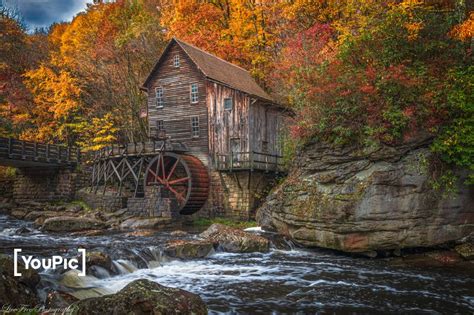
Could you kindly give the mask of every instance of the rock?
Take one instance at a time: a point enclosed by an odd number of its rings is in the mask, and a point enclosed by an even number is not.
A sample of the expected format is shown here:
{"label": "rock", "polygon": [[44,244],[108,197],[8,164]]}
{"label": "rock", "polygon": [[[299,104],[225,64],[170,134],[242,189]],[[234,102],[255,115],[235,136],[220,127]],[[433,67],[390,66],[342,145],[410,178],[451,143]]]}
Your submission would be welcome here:
{"label": "rock", "polygon": [[[105,234],[109,231],[108,230],[100,229],[96,229],[94,230],[86,230],[82,231],[72,232],[71,235],[89,236],[100,236]],[[109,226],[107,222],[105,226]]]}
{"label": "rock", "polygon": [[100,297],[82,300],[72,305],[77,308],[79,314],[175,314],[207,314],[207,308],[205,304],[199,296],[189,292],[179,289],[166,287],[154,282],[144,279],[140,279],[130,283],[124,288],[117,293]]}
{"label": "rock", "polygon": [[471,233],[474,222],[474,190],[463,184],[467,175],[466,171],[455,171],[461,177],[455,184],[458,192],[448,198],[432,188],[429,162],[432,156],[429,146],[431,142],[430,137],[416,139],[403,145],[395,146],[382,145],[377,148],[359,148],[354,146],[336,147],[318,143],[309,143],[299,153],[285,181],[271,192],[257,213],[257,222],[265,230],[273,229],[304,246],[311,247],[322,247],[351,252],[359,252],[387,250],[416,247],[431,247],[460,239]]}
{"label": "rock", "polygon": [[95,251],[91,252],[86,252],[86,265],[88,268],[94,266],[98,266],[106,269],[107,270],[111,270],[112,268],[112,259],[106,254],[101,252]]}
{"label": "rock", "polygon": [[436,251],[427,253],[426,256],[431,258],[440,263],[444,266],[452,266],[457,264],[462,261],[461,257],[455,252],[454,252],[446,250],[444,251]]}
{"label": "rock", "polygon": [[26,227],[22,227],[18,228],[15,232],[15,234],[20,235],[24,234],[28,234],[32,232],[32,230]]}
{"label": "rock", "polygon": [[2,202],[4,201],[0,202],[0,213],[3,214],[10,214],[10,212],[14,206],[13,204],[8,202]]}
{"label": "rock", "polygon": [[26,215],[28,212],[24,209],[13,209],[10,213],[11,216],[17,219],[23,219]]}
{"label": "rock", "polygon": [[125,234],[127,235],[125,236],[142,237],[147,237],[155,235],[158,232],[155,230],[141,230],[137,231],[133,231]]}
{"label": "rock", "polygon": [[120,209],[114,212],[110,213],[105,213],[104,216],[107,219],[105,220],[109,220],[113,218],[118,218],[126,214],[128,210],[127,208],[123,208],[125,209]]}
{"label": "rock", "polygon": [[70,305],[78,301],[78,299],[71,295],[67,293],[58,291],[53,291],[48,293],[45,303],[45,307],[49,309],[53,309],[66,308]]}
{"label": "rock", "polygon": [[206,257],[214,251],[213,242],[205,240],[176,240],[168,242],[165,246],[164,252],[167,256],[175,258],[186,259],[191,259],[202,258]]}
{"label": "rock", "polygon": [[79,204],[70,204],[66,206],[66,211],[71,212],[82,212],[80,211],[84,210],[83,206]]}
{"label": "rock", "polygon": [[394,256],[399,257],[400,257],[402,253],[401,254],[401,249],[397,248],[399,249],[394,249],[392,253]]}
{"label": "rock", "polygon": [[472,243],[466,243],[464,244],[455,246],[455,251],[462,257],[467,260],[473,260],[474,258],[474,244]]}
{"label": "rock", "polygon": [[64,216],[58,217],[49,218],[45,220],[42,226],[43,230],[54,232],[69,232],[89,230],[100,229],[107,228],[106,224],[100,221],[89,218],[81,217],[73,217]]}
{"label": "rock", "polygon": [[37,306],[40,302],[37,296],[36,287],[40,281],[40,277],[34,269],[25,269],[21,263],[19,263],[18,270],[22,275],[21,277],[14,277],[14,262],[12,258],[6,255],[0,254],[0,305],[4,306],[19,307],[24,305],[32,307]]}
{"label": "rock", "polygon": [[176,237],[183,237],[189,235],[187,232],[180,230],[175,230],[170,233],[171,236]]}
{"label": "rock", "polygon": [[162,228],[170,226],[172,224],[172,220],[169,218],[159,218],[161,217],[153,218],[141,218],[135,217],[126,220],[120,224],[120,228],[125,230],[130,229],[162,229]]}
{"label": "rock", "polygon": [[254,252],[267,252],[269,249],[269,240],[263,237],[221,224],[212,224],[207,230],[200,234],[200,237],[207,239],[218,245],[224,251],[237,253]]}
{"label": "rock", "polygon": [[53,211],[47,210],[49,211],[34,211],[30,212],[24,216],[24,220],[34,221],[38,219],[39,218],[43,218],[43,220],[53,217],[58,217],[68,215],[72,215],[72,213],[66,213],[63,211]]}
{"label": "rock", "polygon": [[357,254],[364,256],[365,257],[372,258],[376,258],[378,255],[379,254],[375,251],[364,251],[366,252],[361,252]]}

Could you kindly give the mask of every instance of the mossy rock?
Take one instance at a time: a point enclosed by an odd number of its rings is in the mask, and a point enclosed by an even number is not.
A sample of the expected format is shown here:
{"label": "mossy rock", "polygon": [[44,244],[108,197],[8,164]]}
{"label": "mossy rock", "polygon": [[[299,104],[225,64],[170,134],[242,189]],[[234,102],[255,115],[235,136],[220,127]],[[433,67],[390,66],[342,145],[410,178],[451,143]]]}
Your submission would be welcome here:
{"label": "mossy rock", "polygon": [[207,314],[207,307],[201,298],[197,295],[181,289],[166,287],[154,282],[144,279],[140,279],[130,283],[124,288],[117,293],[100,297],[82,300],[72,305],[72,309],[74,309],[76,314],[152,314],[156,315],[161,314]]}
{"label": "mossy rock", "polygon": [[15,307],[26,306],[33,307],[39,305],[39,300],[36,294],[36,287],[40,281],[40,277],[34,269],[25,269],[19,262],[18,271],[23,276],[17,277],[14,276],[14,262],[12,258],[6,255],[0,254],[0,305]]}

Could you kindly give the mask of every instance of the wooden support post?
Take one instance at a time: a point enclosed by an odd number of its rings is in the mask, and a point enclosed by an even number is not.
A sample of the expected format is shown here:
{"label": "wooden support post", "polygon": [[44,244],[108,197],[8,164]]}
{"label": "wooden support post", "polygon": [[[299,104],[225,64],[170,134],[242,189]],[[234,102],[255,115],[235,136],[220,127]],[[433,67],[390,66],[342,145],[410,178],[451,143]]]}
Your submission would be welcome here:
{"label": "wooden support post", "polygon": [[249,154],[250,166],[250,170],[253,171],[253,151],[250,151]]}
{"label": "wooden support post", "polygon": [[36,162],[38,159],[38,144],[36,141],[34,144],[34,158],[33,158]]}
{"label": "wooden support post", "polygon": [[47,144],[46,147],[46,159],[49,163],[50,159],[50,144]]}
{"label": "wooden support post", "polygon": [[25,150],[25,143],[23,140],[21,143],[21,157],[23,160],[26,159]]}
{"label": "wooden support post", "polygon": [[13,140],[14,139],[10,138],[8,140],[8,153],[10,158],[12,157],[13,151]]}

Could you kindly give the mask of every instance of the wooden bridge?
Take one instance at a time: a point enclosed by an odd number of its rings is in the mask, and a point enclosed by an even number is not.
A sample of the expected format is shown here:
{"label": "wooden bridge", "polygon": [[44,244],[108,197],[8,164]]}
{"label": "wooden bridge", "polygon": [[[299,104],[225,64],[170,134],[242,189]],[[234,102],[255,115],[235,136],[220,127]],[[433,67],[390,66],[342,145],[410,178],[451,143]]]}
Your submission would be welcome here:
{"label": "wooden bridge", "polygon": [[62,145],[52,144],[46,144],[20,140],[12,138],[6,138],[0,137],[0,165],[9,166],[20,168],[31,167],[60,167],[75,166],[79,161],[80,157],[80,153],[79,149]]}

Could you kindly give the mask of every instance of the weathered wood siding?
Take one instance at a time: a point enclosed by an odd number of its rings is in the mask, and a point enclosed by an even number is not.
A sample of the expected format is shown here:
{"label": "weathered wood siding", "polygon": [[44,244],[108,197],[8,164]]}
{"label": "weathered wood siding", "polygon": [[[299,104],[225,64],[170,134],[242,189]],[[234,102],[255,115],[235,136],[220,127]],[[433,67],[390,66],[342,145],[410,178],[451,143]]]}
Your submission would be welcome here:
{"label": "weathered wood siding", "polygon": [[[250,147],[249,142],[249,115],[250,99],[246,93],[233,89],[208,80],[207,87],[207,98],[209,122],[209,150],[212,156],[215,154],[227,154],[231,152],[231,142],[238,143],[237,146],[240,147],[240,151],[248,152]],[[224,98],[233,98],[233,108],[229,110],[224,109]]]}
{"label": "weathered wood siding", "polygon": [[[178,45],[174,45],[164,57],[163,61],[155,73],[148,86],[148,112],[150,131],[151,136],[156,135],[157,131],[157,120],[163,120],[166,133],[172,140],[181,141],[190,147],[191,151],[202,155],[202,159],[206,159],[208,155],[208,124],[206,100],[206,79],[185,53]],[[191,117],[199,116],[199,137],[193,138],[191,132]],[[190,96],[190,87],[192,83],[198,83],[199,99],[198,103],[191,103]],[[155,87],[163,87],[163,92],[164,104],[163,108],[158,108],[156,102]],[[173,60],[175,55],[179,55],[180,59],[180,67],[174,67]]]}
{"label": "weathered wood siding", "polygon": [[[257,152],[266,153],[274,155],[281,155],[282,131],[285,116],[279,108],[266,104],[260,101],[256,101],[250,108],[249,123],[251,132],[250,135],[251,150]],[[267,149],[264,148],[264,142],[267,142]]]}

